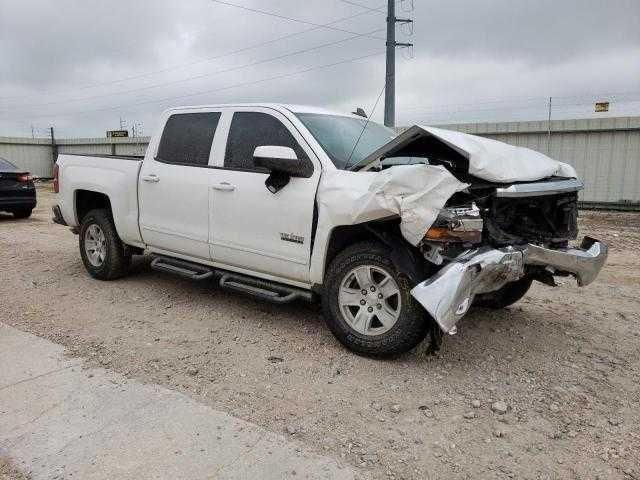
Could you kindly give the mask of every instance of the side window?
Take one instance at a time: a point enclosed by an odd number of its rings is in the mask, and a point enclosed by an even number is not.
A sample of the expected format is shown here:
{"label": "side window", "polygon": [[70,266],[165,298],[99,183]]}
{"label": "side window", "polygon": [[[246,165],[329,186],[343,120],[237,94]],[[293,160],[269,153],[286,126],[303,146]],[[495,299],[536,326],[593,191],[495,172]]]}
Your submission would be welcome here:
{"label": "side window", "polygon": [[304,151],[286,127],[276,118],[268,114],[257,112],[236,112],[233,116],[227,143],[224,163],[224,167],[266,172],[266,170],[254,166],[253,155],[256,147],[268,145],[289,147],[293,149],[299,159],[308,162],[308,168],[313,171],[312,165]]}
{"label": "side window", "polygon": [[221,114],[217,112],[207,112],[205,113],[188,113],[171,115],[166,124],[160,142],[157,155],[158,160],[166,163],[196,165],[207,166],[213,139]]}

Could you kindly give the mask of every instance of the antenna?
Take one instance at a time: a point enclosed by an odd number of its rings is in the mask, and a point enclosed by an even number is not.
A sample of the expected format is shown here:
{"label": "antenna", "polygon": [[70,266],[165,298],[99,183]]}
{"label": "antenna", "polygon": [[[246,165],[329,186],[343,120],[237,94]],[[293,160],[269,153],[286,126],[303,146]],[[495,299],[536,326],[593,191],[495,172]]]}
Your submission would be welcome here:
{"label": "antenna", "polygon": [[[345,170],[348,170],[351,163],[351,160],[354,153],[358,144],[362,137],[366,128],[367,127],[371,117],[368,117],[365,122],[361,131],[354,145],[345,165]],[[378,104],[383,92],[385,91],[386,85],[385,85],[380,92],[373,107],[371,113],[372,117],[375,112],[375,110]]]}

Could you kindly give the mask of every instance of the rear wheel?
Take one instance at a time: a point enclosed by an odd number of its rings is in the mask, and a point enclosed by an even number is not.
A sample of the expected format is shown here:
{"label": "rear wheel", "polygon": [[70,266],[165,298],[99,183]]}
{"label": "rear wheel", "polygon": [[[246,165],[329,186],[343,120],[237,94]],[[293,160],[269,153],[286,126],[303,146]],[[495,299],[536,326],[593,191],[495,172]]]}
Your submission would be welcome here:
{"label": "rear wheel", "polygon": [[497,309],[501,309],[511,305],[522,299],[526,294],[530,288],[533,280],[528,278],[524,278],[517,281],[508,283],[500,289],[496,291],[478,295],[474,298],[473,305],[484,308]]}
{"label": "rear wheel", "polygon": [[13,214],[15,219],[21,219],[30,217],[32,213],[32,209],[16,209],[18,210],[13,210]]}
{"label": "rear wheel", "polygon": [[103,280],[111,280],[124,276],[128,271],[131,261],[131,254],[118,236],[110,214],[104,209],[95,209],[87,213],[82,221],[79,236],[79,244],[81,256],[86,269],[92,277]]}
{"label": "rear wheel", "polygon": [[338,340],[348,348],[360,354],[378,357],[391,356],[406,352],[419,344],[425,337],[428,332],[428,320],[425,313],[410,294],[411,284],[407,276],[396,269],[386,248],[378,242],[363,242],[354,245],[341,252],[332,262],[325,277],[326,287],[323,297],[323,307],[327,324]]}

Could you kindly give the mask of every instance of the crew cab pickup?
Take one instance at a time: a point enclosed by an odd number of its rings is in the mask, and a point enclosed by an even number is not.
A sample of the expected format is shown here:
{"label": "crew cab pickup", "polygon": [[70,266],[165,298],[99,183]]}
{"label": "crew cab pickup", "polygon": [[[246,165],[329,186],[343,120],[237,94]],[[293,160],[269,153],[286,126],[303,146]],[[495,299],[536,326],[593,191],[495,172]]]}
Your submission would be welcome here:
{"label": "crew cab pickup", "polygon": [[175,108],[165,112],[143,158],[60,154],[54,170],[54,190],[58,193],[53,220],[79,233],[80,255],[89,275],[105,281],[126,275],[133,254],[149,253],[153,269],[197,280],[213,279],[220,286],[277,303],[321,299],[328,326],[342,344],[358,353],[374,356],[395,355],[417,346],[430,332],[433,340],[455,332],[460,320],[473,305],[501,309],[523,298],[534,280],[554,286],[554,276],[574,276],[582,287],[593,281],[607,258],[607,246],[586,236],[579,247],[569,245],[577,236],[577,195],[582,185],[572,167],[534,151],[475,136],[418,125],[399,134],[366,118],[312,107],[266,104]]}

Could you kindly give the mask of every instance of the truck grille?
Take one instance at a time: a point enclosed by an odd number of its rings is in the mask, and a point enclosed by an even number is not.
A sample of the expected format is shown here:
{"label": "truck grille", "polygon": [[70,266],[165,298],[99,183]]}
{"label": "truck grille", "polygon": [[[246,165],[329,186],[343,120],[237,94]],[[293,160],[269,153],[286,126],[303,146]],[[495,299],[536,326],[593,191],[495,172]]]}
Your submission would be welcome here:
{"label": "truck grille", "polygon": [[485,223],[485,233],[490,243],[501,246],[516,243],[557,244],[566,243],[567,240],[575,239],[577,235],[577,192],[556,195],[527,197],[519,198],[492,198],[483,216]]}

